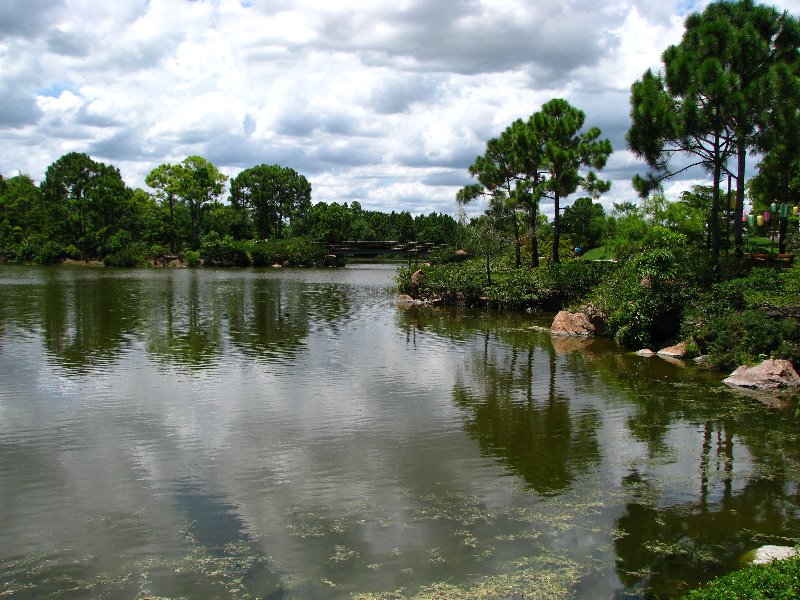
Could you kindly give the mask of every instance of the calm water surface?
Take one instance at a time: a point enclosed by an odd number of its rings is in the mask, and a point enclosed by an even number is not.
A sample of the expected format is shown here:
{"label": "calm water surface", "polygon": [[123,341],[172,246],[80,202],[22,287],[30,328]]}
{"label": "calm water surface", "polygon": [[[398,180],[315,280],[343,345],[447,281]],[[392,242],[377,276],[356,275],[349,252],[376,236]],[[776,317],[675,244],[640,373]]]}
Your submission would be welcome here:
{"label": "calm water surface", "polygon": [[393,266],[360,265],[338,270],[124,270],[0,267],[0,596],[16,598],[485,598],[667,598],[736,566],[742,553],[764,543],[793,544],[800,542],[798,423],[791,412],[781,413],[726,390],[716,375],[622,353],[606,342],[552,341],[535,316],[396,307],[392,290]]}

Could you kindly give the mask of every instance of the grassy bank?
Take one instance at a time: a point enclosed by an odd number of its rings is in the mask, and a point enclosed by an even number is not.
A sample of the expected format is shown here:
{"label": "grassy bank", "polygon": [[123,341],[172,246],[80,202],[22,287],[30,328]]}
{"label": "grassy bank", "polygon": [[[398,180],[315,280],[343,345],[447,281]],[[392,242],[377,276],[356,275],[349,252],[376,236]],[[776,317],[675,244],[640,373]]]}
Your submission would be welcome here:
{"label": "grassy bank", "polygon": [[480,260],[471,260],[461,263],[443,263],[420,267],[419,285],[412,285],[413,268],[400,269],[397,280],[399,291],[433,303],[512,309],[530,309],[544,311],[559,310],[581,300],[596,286],[611,275],[617,267],[616,263],[604,262],[573,261],[543,266],[537,269],[517,269],[510,265],[499,265],[491,272],[491,283],[487,279],[485,264]]}
{"label": "grassy bank", "polygon": [[[598,334],[613,337],[624,349],[657,348],[681,341],[686,342],[691,354],[707,356],[711,368],[730,369],[742,364],[754,364],[765,358],[786,358],[800,365],[800,267],[738,267],[714,268],[706,256],[686,248],[648,250],[624,262],[569,260],[536,268],[516,268],[501,261],[492,269],[490,282],[483,260],[471,260],[460,263],[441,263],[421,267],[415,276],[412,269],[401,269],[397,279],[399,291],[428,302],[497,308],[554,311],[566,308],[584,311],[604,325]],[[721,272],[736,273],[723,278]]]}

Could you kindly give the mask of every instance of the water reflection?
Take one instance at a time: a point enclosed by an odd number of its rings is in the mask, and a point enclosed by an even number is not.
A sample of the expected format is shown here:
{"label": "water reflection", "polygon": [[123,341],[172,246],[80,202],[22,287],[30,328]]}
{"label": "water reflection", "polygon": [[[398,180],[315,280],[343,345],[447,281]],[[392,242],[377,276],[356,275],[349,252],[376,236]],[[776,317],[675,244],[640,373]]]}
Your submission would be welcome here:
{"label": "water reflection", "polygon": [[490,343],[490,334],[485,331],[483,348],[472,349],[469,368],[464,371],[474,376],[464,381],[457,381],[453,393],[454,401],[465,410],[465,429],[479,441],[483,451],[500,457],[518,475],[540,494],[550,495],[559,493],[573,482],[577,473],[585,472],[598,462],[600,453],[596,433],[600,423],[600,414],[592,407],[585,407],[574,414],[570,400],[556,384],[558,358],[554,349],[544,350],[533,345],[521,351],[515,347],[505,349],[502,344]]}
{"label": "water reflection", "polygon": [[[465,429],[479,441],[482,451],[499,459],[539,494],[565,496],[584,474],[615,464],[619,474],[615,482],[625,511],[614,519],[612,534],[617,574],[624,588],[616,594],[622,597],[672,597],[739,566],[741,554],[763,543],[794,545],[800,541],[798,422],[790,412],[780,414],[720,386],[720,376],[654,358],[641,358],[610,349],[607,341],[553,338],[529,327],[506,328],[489,317],[460,311],[401,312],[407,336],[430,330],[459,342],[472,331],[477,341],[466,350],[466,367],[455,380],[453,401],[465,410]],[[603,576],[588,577],[586,586],[596,584]]]}
{"label": "water reflection", "polygon": [[134,271],[9,268],[0,270],[0,501],[5,527],[0,542],[0,594],[16,597],[165,597],[372,598],[430,596],[481,597],[668,597],[735,565],[739,553],[763,542],[792,543],[799,538],[800,429],[796,420],[730,393],[714,374],[621,353],[606,340],[550,339],[545,316],[394,306],[390,268],[364,267],[332,271]]}
{"label": "water reflection", "polygon": [[[122,348],[129,340],[130,333],[136,329],[140,316],[137,282],[122,280],[111,286],[104,277],[96,276],[79,281],[63,280],[63,273],[53,270],[44,272],[45,280],[42,293],[31,297],[29,301],[38,302],[39,317],[38,322],[42,328],[46,348],[52,360],[65,369],[77,372],[85,372],[96,366],[108,366],[116,361]],[[29,290],[15,290],[25,293]]]}
{"label": "water reflection", "polygon": [[223,348],[222,311],[214,285],[200,285],[198,272],[190,271],[161,280],[147,290],[147,321],[143,330],[146,347],[150,355],[163,364],[184,366],[197,369],[210,368],[219,358]]}

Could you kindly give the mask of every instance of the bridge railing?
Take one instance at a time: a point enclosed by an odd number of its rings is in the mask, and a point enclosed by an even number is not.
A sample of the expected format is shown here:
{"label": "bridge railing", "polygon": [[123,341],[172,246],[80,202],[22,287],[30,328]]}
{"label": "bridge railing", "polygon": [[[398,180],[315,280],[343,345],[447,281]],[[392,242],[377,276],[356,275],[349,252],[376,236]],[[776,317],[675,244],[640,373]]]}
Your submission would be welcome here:
{"label": "bridge railing", "polygon": [[438,244],[414,241],[406,242],[387,240],[366,240],[362,241],[352,240],[325,244],[329,252],[338,256],[370,256],[389,255],[418,256],[427,254],[433,251],[447,247],[449,244]]}

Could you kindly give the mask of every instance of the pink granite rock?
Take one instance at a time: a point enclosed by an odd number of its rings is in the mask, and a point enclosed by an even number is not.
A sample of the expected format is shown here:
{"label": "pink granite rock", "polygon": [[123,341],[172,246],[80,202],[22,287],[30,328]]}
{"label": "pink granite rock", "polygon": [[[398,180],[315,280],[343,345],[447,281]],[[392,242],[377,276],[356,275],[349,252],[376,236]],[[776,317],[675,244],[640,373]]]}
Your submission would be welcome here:
{"label": "pink granite rock", "polygon": [[589,317],[585,313],[579,312],[573,313],[562,309],[555,317],[551,327],[551,334],[561,336],[592,336],[597,332]]}
{"label": "pink granite rock", "polygon": [[753,389],[768,390],[779,390],[800,387],[800,377],[789,360],[769,359],[754,367],[740,366],[723,382],[729,385]]}

